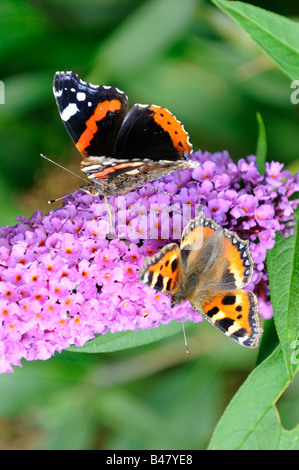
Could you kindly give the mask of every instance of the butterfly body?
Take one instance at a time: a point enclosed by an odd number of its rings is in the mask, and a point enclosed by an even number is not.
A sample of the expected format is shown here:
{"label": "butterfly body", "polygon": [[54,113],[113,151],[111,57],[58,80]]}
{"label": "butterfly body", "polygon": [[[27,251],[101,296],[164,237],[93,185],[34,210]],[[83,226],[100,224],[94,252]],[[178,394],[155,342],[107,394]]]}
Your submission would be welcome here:
{"label": "butterfly body", "polygon": [[125,194],[146,182],[152,181],[175,171],[196,167],[200,164],[187,159],[188,155],[192,149],[188,135],[183,126],[166,108],[160,106],[136,104],[128,112],[128,97],[116,87],[95,85],[82,81],[75,72],[56,72],[53,85],[54,94],[61,118],[71,138],[82,155],[81,169],[90,181],[89,185],[82,186],[81,189],[93,195],[106,195]]}
{"label": "butterfly body", "polygon": [[[81,166],[82,171],[91,179],[94,181],[87,185],[80,186],[80,189],[92,195],[99,195],[104,194],[108,196],[125,194],[135,189],[141,184],[155,180],[173,172],[173,163],[168,161],[161,160],[158,162],[143,160],[141,163],[140,160],[131,160],[130,165],[127,161],[121,162],[116,165],[109,158],[103,157],[91,157],[86,161],[82,161]],[[179,165],[181,169],[191,168],[190,162],[186,162],[186,168],[183,161]],[[112,164],[114,166],[107,166]]]}
{"label": "butterfly body", "polygon": [[240,239],[237,234],[226,229],[219,230],[219,225],[214,221],[206,217],[202,211],[197,218],[189,222],[183,232],[180,247],[175,243],[169,244],[162,248],[159,253],[150,258],[146,258],[143,268],[139,271],[139,277],[141,281],[155,289],[170,295],[172,307],[188,299],[196,311],[225,334],[244,346],[251,347],[257,347],[262,331],[259,325],[257,299],[253,293],[242,289],[250,281],[253,270],[253,265],[248,246],[248,241]]}

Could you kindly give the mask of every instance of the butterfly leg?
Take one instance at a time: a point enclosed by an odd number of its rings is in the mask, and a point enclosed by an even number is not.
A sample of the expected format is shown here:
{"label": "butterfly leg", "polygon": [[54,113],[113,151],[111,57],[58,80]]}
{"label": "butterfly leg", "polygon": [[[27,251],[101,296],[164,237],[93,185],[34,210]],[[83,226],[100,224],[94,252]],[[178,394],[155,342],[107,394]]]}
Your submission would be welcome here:
{"label": "butterfly leg", "polygon": [[166,192],[158,190],[155,188],[153,188],[145,186],[142,186],[137,188],[138,189],[148,189],[153,191],[156,192],[164,194],[171,196],[173,196],[175,195],[167,192]]}
{"label": "butterfly leg", "polygon": [[115,233],[112,222],[112,214],[109,207],[108,201],[106,196],[104,194],[104,199],[107,210],[107,212],[109,216],[109,222],[110,232],[107,233],[107,237],[108,239],[112,239],[115,238]]}

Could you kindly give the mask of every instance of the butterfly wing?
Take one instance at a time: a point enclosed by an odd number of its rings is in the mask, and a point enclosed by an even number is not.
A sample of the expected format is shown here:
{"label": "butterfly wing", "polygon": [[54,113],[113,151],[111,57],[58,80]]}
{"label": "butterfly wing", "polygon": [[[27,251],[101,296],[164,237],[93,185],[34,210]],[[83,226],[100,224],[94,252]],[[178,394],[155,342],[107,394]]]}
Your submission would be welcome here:
{"label": "butterfly wing", "polygon": [[256,296],[252,292],[245,290],[219,291],[220,292],[208,291],[204,292],[199,296],[191,301],[192,306],[207,320],[226,335],[236,341],[240,344],[247,347],[254,348],[258,346],[259,340],[262,333],[262,330],[259,324],[258,313],[258,304]]}
{"label": "butterfly wing", "polygon": [[240,239],[237,234],[226,229],[219,230],[219,225],[212,219],[206,217],[202,210],[198,217],[188,223],[183,232],[180,248],[180,252],[183,268],[183,272],[186,272],[187,277],[198,278],[198,286],[197,290],[215,290],[238,289],[243,287],[249,283],[253,270],[253,262],[250,253],[247,240]]}
{"label": "butterfly wing", "polygon": [[75,72],[56,72],[54,77],[53,88],[55,98],[61,118],[70,136],[78,149],[85,158],[89,156],[113,156],[116,138],[127,111],[128,103],[128,98],[123,92],[114,87],[100,86],[96,86],[81,80]]}
{"label": "butterfly wing", "polygon": [[225,259],[229,261],[229,269],[230,275],[234,278],[234,282],[237,288],[241,288],[245,286],[249,283],[253,273],[253,268],[254,264],[250,253],[248,240],[243,240],[234,232],[225,229],[221,231],[223,236],[222,237],[221,243],[224,250],[224,255]]}
{"label": "butterfly wing", "polygon": [[178,121],[172,113],[165,108],[153,105],[147,105],[135,104],[128,113],[122,125],[116,141],[115,156],[121,159],[127,158],[134,159],[142,158],[154,161],[164,160],[171,161],[183,160],[187,154],[191,153],[192,147],[189,141],[188,135],[181,122]]}
{"label": "butterfly wing", "polygon": [[200,259],[202,259],[202,249],[208,245],[217,232],[219,225],[211,219],[205,217],[204,212],[201,210],[198,216],[187,224],[184,229],[182,235],[180,247],[180,252],[182,263],[184,270],[187,274],[191,271],[192,266],[198,265]]}
{"label": "butterfly wing", "polygon": [[156,290],[173,296],[178,291],[180,287],[181,271],[179,249],[178,244],[172,243],[165,246],[155,255],[151,257],[146,257],[143,267],[139,270],[139,279],[146,285]]}

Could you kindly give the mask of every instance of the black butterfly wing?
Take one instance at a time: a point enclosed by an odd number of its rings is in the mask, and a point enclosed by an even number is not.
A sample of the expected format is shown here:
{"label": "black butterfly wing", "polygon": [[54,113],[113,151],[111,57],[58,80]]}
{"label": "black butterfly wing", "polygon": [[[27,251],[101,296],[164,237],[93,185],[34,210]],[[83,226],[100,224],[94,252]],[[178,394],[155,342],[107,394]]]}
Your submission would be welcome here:
{"label": "black butterfly wing", "polygon": [[116,88],[107,86],[96,86],[81,80],[75,72],[56,72],[54,77],[53,88],[55,98],[61,118],[70,136],[78,149],[84,157],[93,156],[104,156],[113,157],[116,139],[127,111],[128,103],[127,96],[121,91]]}
{"label": "black butterfly wing", "polygon": [[187,133],[184,129],[183,125],[165,108],[153,105],[147,105],[135,104],[126,116],[118,134],[115,147],[115,158],[124,159],[149,159],[153,161],[165,160],[172,161],[183,160],[187,154],[191,152],[192,148]]}

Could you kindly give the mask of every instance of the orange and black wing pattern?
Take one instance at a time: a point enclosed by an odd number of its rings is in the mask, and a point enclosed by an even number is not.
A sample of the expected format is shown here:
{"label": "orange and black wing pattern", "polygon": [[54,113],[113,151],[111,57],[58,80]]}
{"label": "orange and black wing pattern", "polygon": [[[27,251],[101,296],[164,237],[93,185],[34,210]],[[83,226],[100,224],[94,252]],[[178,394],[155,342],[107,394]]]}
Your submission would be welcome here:
{"label": "orange and black wing pattern", "polygon": [[253,348],[258,346],[259,340],[262,333],[262,330],[259,324],[258,313],[258,304],[256,296],[252,292],[245,290],[232,290],[234,291],[211,292],[206,292],[200,297],[191,301],[194,308],[206,319],[226,335],[244,346]]}
{"label": "orange and black wing pattern", "polygon": [[180,254],[178,245],[174,243],[165,246],[155,255],[151,257],[146,257],[144,265],[139,272],[139,279],[146,285],[156,290],[171,295],[173,295],[180,290],[181,269],[180,260]]}
{"label": "orange and black wing pattern", "polygon": [[237,288],[241,288],[245,286],[249,283],[252,276],[253,270],[253,261],[250,253],[248,240],[243,240],[234,232],[233,232],[226,229],[222,230],[223,236],[222,244],[224,248],[224,254],[225,258],[229,261],[229,268],[231,272],[235,279],[235,284]]}
{"label": "orange and black wing pattern", "polygon": [[80,79],[77,73],[72,72],[56,72],[54,77],[53,88],[55,98],[61,118],[71,138],[84,158],[91,156],[100,156],[113,157],[115,142],[124,119],[127,112],[128,104],[128,99],[126,95],[117,88],[109,86],[93,85]]}

